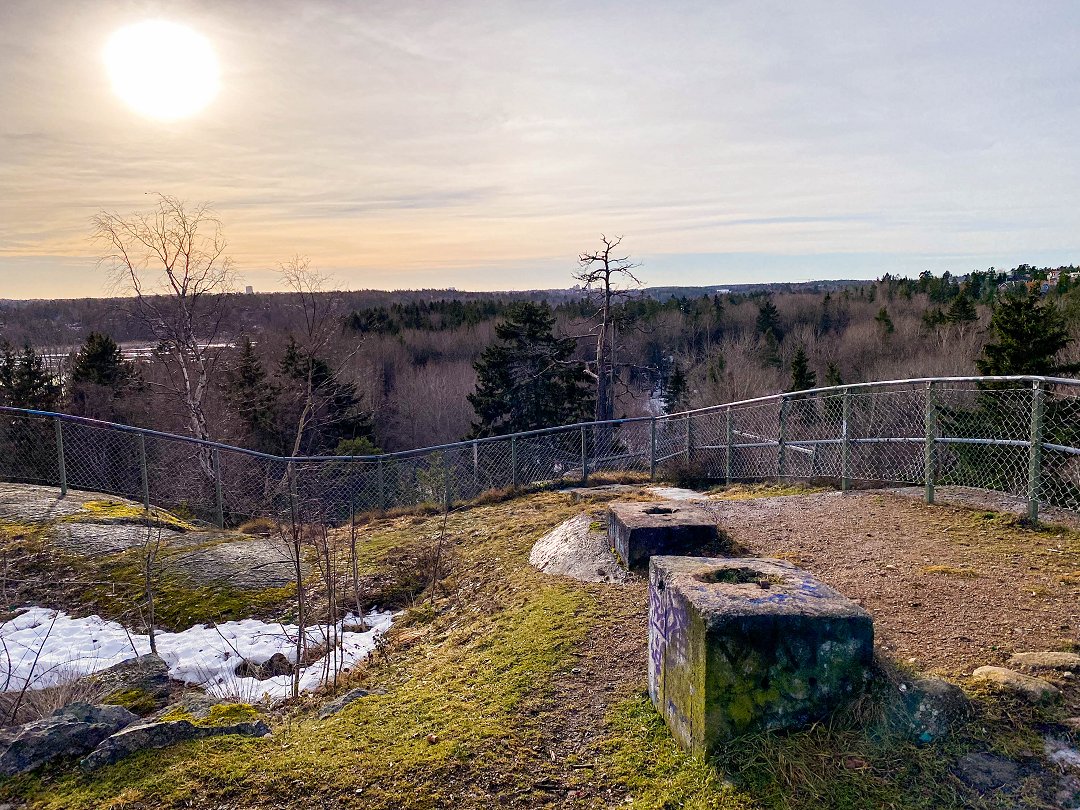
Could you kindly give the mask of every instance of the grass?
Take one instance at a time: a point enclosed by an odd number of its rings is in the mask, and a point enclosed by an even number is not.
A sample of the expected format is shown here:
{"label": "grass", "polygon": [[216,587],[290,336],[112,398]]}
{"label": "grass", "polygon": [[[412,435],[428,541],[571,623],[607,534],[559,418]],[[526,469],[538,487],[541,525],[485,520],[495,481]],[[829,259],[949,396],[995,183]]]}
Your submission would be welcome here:
{"label": "grass", "polygon": [[751,499],[806,495],[829,491],[826,487],[817,487],[798,482],[787,483],[735,484],[712,487],[707,492],[711,499],[720,500],[746,500]]}
{"label": "grass", "polygon": [[[1057,720],[1056,707],[1030,708],[979,686],[970,686],[976,713],[942,744],[916,747],[894,723],[890,679],[879,679],[874,699],[809,730],[744,737],[710,760],[692,757],[680,750],[644,692],[644,651],[593,676],[575,675],[612,634],[639,634],[644,644],[644,585],[586,585],[539,573],[526,564],[533,541],[561,521],[597,507],[604,498],[547,492],[456,511],[447,518],[447,576],[433,603],[424,589],[430,571],[413,572],[417,590],[413,608],[394,624],[385,647],[347,677],[343,687],[363,686],[372,693],[325,721],[315,719],[320,700],[309,698],[277,715],[272,738],[216,738],[139,755],[89,775],[66,767],[0,782],[0,801],[24,802],[33,808],[244,807],[485,808],[495,806],[745,810],[763,808],[908,808],[993,807],[996,800],[975,797],[950,772],[955,759],[970,751],[987,751],[1038,763],[1040,730]],[[366,574],[386,577],[405,560],[421,566],[440,533],[441,517],[414,514],[372,521],[363,528],[359,545]],[[575,719],[603,701],[602,719],[575,726]],[[247,720],[246,708],[220,707],[218,713]]]}

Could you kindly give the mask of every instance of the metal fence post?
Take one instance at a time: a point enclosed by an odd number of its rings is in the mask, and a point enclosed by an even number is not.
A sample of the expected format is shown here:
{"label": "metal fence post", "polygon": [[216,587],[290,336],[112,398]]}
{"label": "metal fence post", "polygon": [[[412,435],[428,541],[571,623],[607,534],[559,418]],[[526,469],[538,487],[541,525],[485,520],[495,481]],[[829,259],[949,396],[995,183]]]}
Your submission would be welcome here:
{"label": "metal fence post", "polygon": [[581,447],[582,485],[586,485],[588,481],[588,468],[587,445],[587,429],[585,425],[582,425],[580,430],[581,438]]}
{"label": "metal fence post", "polygon": [[450,480],[451,476],[449,450],[442,453],[442,458],[444,478],[444,501],[445,509],[448,513],[451,509],[452,498],[451,497]]}
{"label": "metal fence post", "polygon": [[55,432],[57,452],[59,481],[61,493],[61,497],[65,497],[67,493],[67,481],[65,457],[63,439],[62,420],[54,417]]}
{"label": "metal fence post", "polygon": [[380,456],[377,463],[377,474],[378,500],[379,508],[384,510],[387,508],[386,503],[385,480],[384,459]]}
{"label": "metal fence post", "polygon": [[516,489],[518,485],[517,451],[517,443],[516,436],[511,436],[510,441],[511,465],[511,484],[512,488]]}
{"label": "metal fence post", "polygon": [[926,388],[925,420],[924,465],[925,499],[927,504],[933,504],[935,496],[936,460],[936,441],[938,437],[938,418],[934,382],[928,382]]}
{"label": "metal fence post", "polygon": [[220,468],[220,456],[218,447],[214,447],[212,451],[212,456],[213,472],[215,483],[216,509],[216,523],[219,529],[224,527],[224,510],[223,491]]}
{"label": "metal fence post", "polygon": [[478,441],[474,439],[472,447],[472,462],[474,478],[474,494],[478,494],[480,489],[479,474],[479,449]]}
{"label": "metal fence post", "polygon": [[144,508],[148,513],[150,510],[149,480],[148,473],[148,467],[145,442],[145,437],[142,433],[138,433],[138,447],[140,467],[142,496]]}
{"label": "metal fence post", "polygon": [[729,406],[725,411],[725,483],[730,484],[732,480],[733,458],[733,429],[731,409]]}
{"label": "metal fence post", "polygon": [[850,418],[851,414],[850,399],[850,389],[844,388],[842,395],[841,453],[841,491],[848,491],[851,486],[851,476],[850,461],[851,455],[850,432]]}
{"label": "metal fence post", "polygon": [[685,452],[686,464],[689,465],[692,463],[692,416],[688,413],[686,417],[685,438]]}
{"label": "metal fence post", "polygon": [[778,442],[777,446],[778,450],[777,471],[778,478],[786,477],[786,436],[788,404],[789,400],[785,394],[780,397],[780,405],[778,431]]}
{"label": "metal fence post", "polygon": [[1039,512],[1039,492],[1043,435],[1044,400],[1045,392],[1042,382],[1036,380],[1032,387],[1032,402],[1030,424],[1028,470],[1028,518],[1030,522],[1037,523]]}
{"label": "metal fence post", "polygon": [[650,425],[650,444],[649,467],[649,472],[650,480],[655,479],[657,465],[656,460],[657,421],[657,417],[653,416]]}

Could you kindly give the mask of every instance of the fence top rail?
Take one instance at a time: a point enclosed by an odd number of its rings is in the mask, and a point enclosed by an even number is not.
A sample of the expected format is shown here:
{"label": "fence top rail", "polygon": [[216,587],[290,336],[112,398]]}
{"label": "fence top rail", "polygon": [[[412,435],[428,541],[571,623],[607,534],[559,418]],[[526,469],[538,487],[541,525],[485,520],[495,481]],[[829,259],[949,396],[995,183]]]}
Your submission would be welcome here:
{"label": "fence top rail", "polygon": [[56,412],[0,406],[0,412],[22,416],[50,418],[97,428],[193,444],[270,461],[291,464],[316,462],[343,461],[377,463],[384,460],[411,458],[431,453],[470,448],[476,445],[530,438],[565,432],[574,432],[594,427],[686,419],[697,415],[721,412],[734,408],[757,405],[791,398],[861,391],[907,385],[962,383],[1019,383],[1060,385],[1080,387],[1080,379],[1075,379],[1030,375],[980,376],[928,377],[856,383],[775,394],[663,415],[575,423],[503,435],[480,438],[377,455],[355,456],[279,456],[223,443],[144,428]]}

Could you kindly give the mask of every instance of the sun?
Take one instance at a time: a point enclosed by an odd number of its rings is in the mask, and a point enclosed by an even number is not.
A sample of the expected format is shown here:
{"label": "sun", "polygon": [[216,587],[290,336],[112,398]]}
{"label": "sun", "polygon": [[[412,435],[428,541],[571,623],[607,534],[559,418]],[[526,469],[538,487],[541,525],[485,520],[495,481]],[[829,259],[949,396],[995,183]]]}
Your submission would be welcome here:
{"label": "sun", "polygon": [[194,115],[211,102],[218,93],[220,81],[217,58],[208,39],[192,29],[172,22],[153,20],[130,25],[118,30],[109,38],[104,51],[104,59],[113,88],[117,95],[139,114],[159,120],[173,121]]}

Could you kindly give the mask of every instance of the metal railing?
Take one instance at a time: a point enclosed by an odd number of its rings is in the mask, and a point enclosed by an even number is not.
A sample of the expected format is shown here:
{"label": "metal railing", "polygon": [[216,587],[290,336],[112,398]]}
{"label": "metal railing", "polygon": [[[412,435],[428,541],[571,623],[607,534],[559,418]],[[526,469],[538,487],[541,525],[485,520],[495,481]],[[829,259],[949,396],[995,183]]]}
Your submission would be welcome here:
{"label": "metal railing", "polygon": [[358,511],[431,503],[441,505],[469,500],[490,489],[586,482],[597,473],[634,471],[656,478],[686,467],[691,475],[728,482],[767,479],[835,479],[845,490],[855,481],[923,485],[930,503],[937,485],[960,485],[1003,492],[1028,500],[1030,517],[1037,520],[1040,503],[1080,511],[1080,381],[1045,376],[928,378],[864,383],[774,395],[668,415],[575,424],[375,456],[282,457],[166,433],[49,412],[0,407],[0,479],[107,493],[186,512],[221,526],[260,516],[278,517],[299,504],[330,522],[342,521]]}

